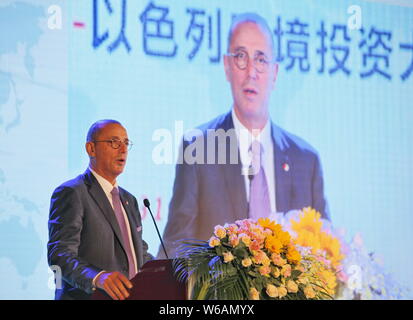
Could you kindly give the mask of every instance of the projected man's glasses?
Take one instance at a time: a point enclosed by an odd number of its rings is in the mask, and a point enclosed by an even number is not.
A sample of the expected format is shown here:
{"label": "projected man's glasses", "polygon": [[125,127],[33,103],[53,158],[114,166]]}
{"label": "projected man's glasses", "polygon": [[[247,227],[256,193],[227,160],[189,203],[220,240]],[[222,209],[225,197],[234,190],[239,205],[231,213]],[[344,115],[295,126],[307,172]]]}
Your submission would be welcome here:
{"label": "projected man's glasses", "polygon": [[[246,51],[242,50],[240,50],[234,53],[229,53],[226,55],[233,57],[236,65],[240,70],[244,70],[248,67],[249,61],[249,55]],[[256,53],[253,59],[253,63],[255,68],[259,73],[263,73],[267,71],[270,63],[270,61],[266,56],[264,53]]]}
{"label": "projected man's glasses", "polygon": [[133,144],[130,140],[124,139],[126,140],[122,141],[118,139],[111,139],[107,140],[95,140],[92,142],[105,142],[110,143],[112,148],[115,149],[119,149],[122,144],[122,143],[126,145],[127,149],[130,150],[132,148]]}

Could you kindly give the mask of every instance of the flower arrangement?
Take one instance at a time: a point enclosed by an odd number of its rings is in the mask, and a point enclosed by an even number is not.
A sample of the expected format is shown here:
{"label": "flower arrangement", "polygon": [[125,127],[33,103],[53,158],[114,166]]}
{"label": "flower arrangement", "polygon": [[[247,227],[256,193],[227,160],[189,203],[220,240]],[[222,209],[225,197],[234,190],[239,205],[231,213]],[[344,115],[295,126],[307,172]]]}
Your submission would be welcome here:
{"label": "flower arrangement", "polygon": [[233,224],[219,225],[215,227],[214,234],[208,241],[193,240],[183,242],[178,253],[178,258],[174,261],[176,274],[182,280],[195,279],[191,299],[226,299],[239,300],[250,299],[254,300],[263,299],[331,299],[329,278],[325,273],[330,272],[331,267],[308,250],[302,250],[293,240],[289,232],[285,231],[282,226],[267,218],[254,221],[249,219],[237,221]]}
{"label": "flower arrangement", "polygon": [[405,299],[410,297],[410,291],[396,282],[390,274],[386,273],[376,254],[366,251],[360,235],[356,235],[350,243],[345,242],[343,231],[334,228],[329,221],[322,219],[320,213],[310,207],[285,213],[272,214],[269,218],[254,220],[249,219],[237,221],[233,224],[220,225],[216,226],[212,237],[207,241],[194,240],[183,242],[174,263],[176,273],[181,280],[193,279],[192,299],[333,299]]}
{"label": "flower arrangement", "polygon": [[[285,229],[289,231],[295,242],[303,250],[310,251],[315,258],[324,262],[319,268],[318,275],[327,284],[326,289],[330,295],[337,299],[404,299],[409,297],[409,290],[396,282],[390,274],[386,272],[375,254],[367,251],[359,234],[354,237],[350,243],[346,242],[344,238],[345,232],[334,228],[329,221],[322,219],[320,213],[311,208],[305,208],[301,210],[290,211],[286,214],[272,214],[270,219],[275,219],[281,223]],[[325,265],[331,267],[326,269]]]}

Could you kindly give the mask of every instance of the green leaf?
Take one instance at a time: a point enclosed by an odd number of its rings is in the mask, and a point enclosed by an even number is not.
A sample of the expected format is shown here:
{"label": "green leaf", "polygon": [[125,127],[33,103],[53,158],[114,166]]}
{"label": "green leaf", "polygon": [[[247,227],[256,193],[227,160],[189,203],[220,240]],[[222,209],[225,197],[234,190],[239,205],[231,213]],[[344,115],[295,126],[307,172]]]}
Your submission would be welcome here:
{"label": "green leaf", "polygon": [[218,246],[217,245],[216,250],[217,255],[222,256],[224,255],[222,254],[226,251],[222,246]]}
{"label": "green leaf", "polygon": [[244,248],[246,247],[237,246],[233,251],[233,255],[241,259],[247,258],[248,257],[248,253],[246,249]]}
{"label": "green leaf", "polygon": [[252,270],[251,270],[247,272],[249,273],[248,274],[253,277],[258,277],[260,274],[259,273]]}
{"label": "green leaf", "polygon": [[291,278],[295,279],[299,277],[302,273],[301,271],[297,270],[293,270],[291,273]]}

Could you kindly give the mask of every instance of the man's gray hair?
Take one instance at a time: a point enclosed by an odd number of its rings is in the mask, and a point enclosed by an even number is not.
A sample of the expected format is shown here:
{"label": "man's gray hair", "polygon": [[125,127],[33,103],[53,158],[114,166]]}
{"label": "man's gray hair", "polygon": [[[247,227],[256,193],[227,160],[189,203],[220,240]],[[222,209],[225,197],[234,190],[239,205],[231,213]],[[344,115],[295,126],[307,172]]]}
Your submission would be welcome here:
{"label": "man's gray hair", "polygon": [[250,22],[255,24],[259,26],[263,29],[263,31],[267,33],[270,39],[272,52],[274,56],[274,43],[273,34],[268,24],[265,19],[261,16],[255,13],[249,12],[244,13],[238,14],[233,16],[227,39],[227,53],[229,53],[232,37],[234,31],[237,26],[243,23]]}

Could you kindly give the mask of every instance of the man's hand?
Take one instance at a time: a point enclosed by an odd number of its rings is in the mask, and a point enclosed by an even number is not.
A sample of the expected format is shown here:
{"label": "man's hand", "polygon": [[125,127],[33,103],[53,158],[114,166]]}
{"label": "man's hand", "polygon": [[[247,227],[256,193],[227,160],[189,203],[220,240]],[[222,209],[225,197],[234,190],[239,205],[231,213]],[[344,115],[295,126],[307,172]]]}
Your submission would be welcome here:
{"label": "man's hand", "polygon": [[112,299],[117,300],[123,300],[129,297],[129,293],[127,289],[132,289],[132,284],[122,273],[114,271],[116,272],[104,272],[97,277],[96,282],[96,287],[104,290]]}

